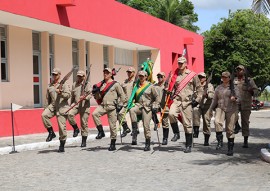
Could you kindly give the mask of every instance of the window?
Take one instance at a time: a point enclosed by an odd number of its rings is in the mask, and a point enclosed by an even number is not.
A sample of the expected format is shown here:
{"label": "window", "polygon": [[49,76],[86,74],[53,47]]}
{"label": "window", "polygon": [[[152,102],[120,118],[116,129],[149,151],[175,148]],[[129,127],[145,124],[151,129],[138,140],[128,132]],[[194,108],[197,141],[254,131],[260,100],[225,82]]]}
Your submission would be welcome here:
{"label": "window", "polygon": [[52,71],[55,66],[54,65],[54,50],[53,46],[54,44],[54,40],[53,35],[49,35],[49,50],[50,54],[49,63],[50,71],[49,69],[50,73],[50,78],[52,78]]}
{"label": "window", "polygon": [[108,46],[103,46],[103,58],[104,68],[110,67],[109,66],[109,50]]}
{"label": "window", "polygon": [[[73,66],[79,65],[78,62],[79,55],[77,54],[79,53],[78,46],[78,40],[72,40],[72,60]],[[76,81],[76,72],[73,72],[73,81]]]}
{"label": "window", "polygon": [[133,66],[133,51],[131,50],[116,48],[115,49],[115,57],[114,55],[115,60],[115,64],[120,65]]}
{"label": "window", "polygon": [[41,74],[41,43],[40,33],[38,32],[33,32],[32,35],[33,54],[33,94],[34,107],[41,107],[42,94],[41,89],[41,81],[42,83]]}
{"label": "window", "polygon": [[1,25],[0,28],[0,36],[1,44],[0,42],[1,56],[1,81],[4,82],[8,81],[8,68],[7,51],[7,42],[6,27]]}

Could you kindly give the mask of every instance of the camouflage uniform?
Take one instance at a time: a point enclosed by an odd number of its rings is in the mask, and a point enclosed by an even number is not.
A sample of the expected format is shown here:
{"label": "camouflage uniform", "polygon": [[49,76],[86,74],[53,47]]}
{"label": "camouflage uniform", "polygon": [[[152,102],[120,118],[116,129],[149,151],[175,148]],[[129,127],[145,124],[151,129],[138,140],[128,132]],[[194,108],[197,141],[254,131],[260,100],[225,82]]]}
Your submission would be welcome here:
{"label": "camouflage uniform", "polygon": [[[44,125],[47,129],[49,133],[48,137],[46,140],[47,142],[52,140],[52,139],[56,137],[55,133],[54,133],[52,125],[50,119],[56,115],[57,119],[59,130],[59,137],[60,143],[59,152],[64,152],[64,148],[65,142],[67,138],[66,126],[67,114],[65,113],[69,108],[68,100],[70,97],[70,89],[68,84],[66,83],[65,82],[62,86],[61,93],[59,94],[55,91],[59,88],[60,84],[59,82],[55,84],[51,83],[50,83],[47,89],[47,92],[46,97],[48,105],[45,109],[42,114],[42,120]],[[61,74],[61,73],[60,69],[56,68],[53,70],[53,74]]]}
{"label": "camouflage uniform", "polygon": [[[80,116],[81,131],[82,139],[82,145],[80,146],[85,147],[86,145],[86,141],[88,134],[88,122],[90,111],[90,102],[91,96],[90,92],[91,90],[90,83],[86,83],[85,88],[84,86],[83,94],[81,93],[83,87],[84,81],[80,82],[82,83],[74,82],[72,86],[71,99],[71,106],[79,101],[80,101],[82,95],[89,94],[88,96],[84,97],[86,98],[78,104],[69,111],[68,116],[68,120],[71,125],[74,129],[74,132],[73,137],[77,136],[79,132],[79,129],[76,122],[75,117],[78,113]],[[76,76],[85,76],[85,73],[82,71],[78,71]]]}
{"label": "camouflage uniform", "polygon": [[[249,125],[250,121],[249,120],[251,112],[252,98],[252,96],[257,95],[258,91],[258,89],[253,79],[252,78],[248,78],[246,81],[244,75],[242,79],[238,78],[235,78],[234,80],[234,84],[238,87],[240,99],[241,101],[240,100],[239,110],[241,118],[242,134],[243,137],[244,135],[244,148],[248,147],[247,142],[248,137],[250,134],[249,129]],[[240,65],[237,68],[244,70],[245,70],[244,66]],[[247,84],[246,82],[247,80]]]}
{"label": "camouflage uniform", "polygon": [[[140,97],[139,100],[135,102],[135,106],[130,109],[130,113],[132,124],[133,137],[132,138],[132,145],[136,145],[137,143],[137,128],[138,130],[137,121],[138,120],[137,115],[141,115],[143,123],[145,139],[146,139],[146,146],[145,151],[149,149],[150,145],[151,134],[150,127],[150,123],[152,116],[152,109],[156,109],[157,110],[159,106],[158,99],[159,101],[158,94],[154,86],[150,85],[143,93]],[[145,71],[141,71],[137,74],[147,76],[147,74]],[[145,81],[145,83],[150,83],[146,81]]]}
{"label": "camouflage uniform", "polygon": [[[127,99],[127,102],[130,97],[132,93],[132,92],[135,78],[134,76],[131,80],[127,79],[121,84],[121,88],[122,87]],[[127,124],[125,116],[124,116],[126,109],[124,106],[119,113],[118,118],[118,119],[120,123],[123,118],[122,124],[123,128],[123,132],[121,136],[123,137],[127,135],[126,134],[130,132],[130,130]],[[129,72],[135,72],[135,69],[132,67],[131,67],[126,71]],[[126,102],[125,104],[127,104]]]}
{"label": "camouflage uniform", "polygon": [[[211,111],[215,109],[215,118],[214,122],[217,135],[216,134],[218,143],[216,150],[220,149],[223,145],[223,134],[222,136],[224,120],[225,122],[225,126],[226,136],[228,139],[228,153],[233,149],[235,133],[234,135],[234,125],[237,119],[238,112],[239,94],[237,86],[234,87],[236,101],[231,101],[232,93],[231,88],[229,84],[227,85],[222,84],[218,86],[217,85],[212,103],[210,107]],[[229,72],[224,72],[223,71],[222,76],[227,78],[231,77]]]}
{"label": "camouflage uniform", "polygon": [[[106,114],[107,114],[110,128],[110,130],[111,146],[113,146],[113,150],[115,150],[115,143],[117,135],[117,130],[116,126],[117,118],[116,108],[119,106],[123,106],[123,103],[127,102],[126,101],[126,97],[124,93],[122,88],[118,82],[115,82],[107,92],[102,99],[102,101],[94,111],[92,114],[93,119],[95,124],[96,125],[99,132],[96,138],[96,139],[100,139],[105,136],[101,122],[100,117]],[[104,82],[100,88],[100,92],[102,92],[106,86],[107,84],[105,83]],[[99,99],[100,94],[98,92],[94,94],[94,99]],[[112,70],[109,68],[105,68],[104,71],[108,71],[112,74]],[[111,151],[110,149],[111,147],[108,149]]]}
{"label": "camouflage uniform", "polygon": [[[209,138],[211,134],[211,126],[210,126],[212,115],[213,117],[213,113],[210,109],[210,106],[212,102],[212,100],[214,96],[214,88],[212,84],[210,83],[207,84],[206,80],[203,85],[202,83],[202,88],[204,89],[204,93],[203,98],[197,107],[194,107],[194,121],[193,125],[194,131],[193,137],[198,139],[200,123],[200,118],[202,115],[203,123],[203,131],[205,140],[204,142],[204,146],[209,146]],[[199,78],[202,77],[206,79],[206,74],[202,72],[198,74]],[[207,87],[204,86],[208,85],[207,86]]]}
{"label": "camouflage uniform", "polygon": [[[167,141],[169,132],[169,120],[168,115],[169,109],[170,108],[166,107],[162,120],[163,136],[163,140],[162,145],[167,145]],[[153,86],[155,87],[157,92],[159,96],[160,110],[162,114],[165,105],[165,101],[164,96],[166,96],[166,92],[164,90],[165,86],[165,80],[162,84],[157,83]],[[160,75],[165,77],[165,73],[163,72],[159,72],[157,75],[157,76]]]}

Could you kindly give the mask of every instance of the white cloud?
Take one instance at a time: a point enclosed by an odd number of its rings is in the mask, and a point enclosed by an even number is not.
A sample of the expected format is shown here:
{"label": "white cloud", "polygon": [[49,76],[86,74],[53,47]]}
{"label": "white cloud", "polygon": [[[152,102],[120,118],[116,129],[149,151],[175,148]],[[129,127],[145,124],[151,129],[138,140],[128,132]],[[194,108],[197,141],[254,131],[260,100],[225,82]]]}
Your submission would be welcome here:
{"label": "white cloud", "polygon": [[253,0],[190,0],[194,5],[195,9],[207,9],[212,10],[210,9],[219,10],[226,10],[230,9],[233,11],[237,10],[238,9],[250,9],[252,4]]}

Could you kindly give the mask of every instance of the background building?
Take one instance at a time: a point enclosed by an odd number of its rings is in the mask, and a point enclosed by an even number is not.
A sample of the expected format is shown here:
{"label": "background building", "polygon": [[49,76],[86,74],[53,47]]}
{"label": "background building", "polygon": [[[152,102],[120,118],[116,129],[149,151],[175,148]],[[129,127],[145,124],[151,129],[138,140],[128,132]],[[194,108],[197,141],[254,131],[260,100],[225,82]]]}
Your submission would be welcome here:
{"label": "background building", "polygon": [[[45,105],[46,89],[51,77],[51,72],[54,67],[60,68],[63,76],[70,71],[73,65],[79,65],[80,69],[85,70],[91,63],[91,85],[101,81],[103,67],[122,68],[115,79],[122,82],[126,77],[126,69],[131,66],[137,68],[149,57],[154,63],[154,75],[161,70],[167,73],[175,66],[177,60],[185,47],[187,51],[188,66],[197,72],[203,71],[203,37],[195,33],[183,29],[112,0],[56,0],[52,1],[36,0],[0,0],[0,9],[1,69],[0,94],[0,136],[6,136],[11,134],[10,103],[14,103],[24,106],[23,110],[17,111],[15,120],[16,134],[36,133],[45,131],[40,116]],[[89,117],[89,127],[93,126],[93,118]],[[71,85],[76,76],[75,75],[68,80]],[[93,99],[91,102],[94,108],[96,103]],[[55,119],[52,124],[57,127]]]}

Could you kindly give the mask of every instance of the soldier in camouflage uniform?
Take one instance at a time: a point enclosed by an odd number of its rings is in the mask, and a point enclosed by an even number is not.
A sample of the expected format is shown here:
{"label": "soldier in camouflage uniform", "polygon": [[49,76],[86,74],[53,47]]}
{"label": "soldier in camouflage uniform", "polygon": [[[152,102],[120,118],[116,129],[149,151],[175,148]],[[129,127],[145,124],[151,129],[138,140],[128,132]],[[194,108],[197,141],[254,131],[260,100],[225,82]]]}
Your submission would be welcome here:
{"label": "soldier in camouflage uniform", "polygon": [[[228,140],[228,151],[227,155],[232,157],[233,153],[234,141],[235,136],[234,131],[234,125],[237,119],[238,111],[239,95],[237,86],[234,86],[234,84],[230,84],[230,73],[226,71],[224,73],[223,71],[221,78],[222,82],[215,90],[214,97],[212,103],[210,107],[211,110],[215,110],[215,118],[214,122],[216,131],[216,136],[218,143],[216,149],[219,150],[223,145],[223,133],[222,135],[224,120],[225,122],[225,126],[226,136]],[[233,86],[232,88],[231,85],[233,85]]]}
{"label": "soldier in camouflage uniform", "polygon": [[92,114],[93,119],[96,125],[98,130],[98,134],[96,138],[96,139],[100,139],[105,136],[101,122],[100,117],[106,114],[107,114],[110,128],[110,133],[111,143],[109,148],[107,150],[112,151],[116,150],[115,144],[117,135],[117,130],[116,126],[117,118],[117,111],[119,112],[123,107],[123,105],[126,101],[126,97],[120,84],[112,79],[112,69],[106,67],[103,71],[104,80],[99,85],[94,88],[94,86],[92,92],[94,96],[95,99],[98,100],[99,105]]}
{"label": "soldier in camouflage uniform", "polygon": [[[195,76],[191,74],[194,73],[187,68],[187,61],[185,57],[179,57],[178,60],[178,70],[179,70],[177,78],[172,91],[173,95],[173,102],[170,108],[169,113],[169,117],[171,126],[175,135],[171,141],[177,141],[180,137],[179,133],[178,120],[178,115],[181,114],[182,119],[182,123],[185,131],[186,145],[185,153],[190,153],[192,144],[192,120],[193,122],[192,113],[192,108],[197,106],[201,100],[203,92],[202,86],[200,85],[200,81],[197,75]],[[187,81],[186,80],[188,76],[193,76],[188,81],[184,88],[177,94],[174,93],[183,81]],[[196,99],[193,99],[195,90],[198,93]]]}
{"label": "soldier in camouflage uniform", "polygon": [[194,138],[198,138],[199,132],[200,122],[200,118],[202,115],[203,123],[203,130],[205,142],[204,140],[204,146],[209,146],[209,140],[211,133],[211,129],[210,125],[211,119],[213,115],[210,109],[209,110],[214,94],[214,88],[212,84],[209,81],[208,85],[206,79],[206,74],[203,72],[202,72],[198,74],[199,80],[200,78],[201,86],[202,86],[204,90],[203,97],[201,101],[197,107],[194,107],[194,122],[193,126],[194,132],[193,136]]}
{"label": "soldier in camouflage uniform", "polygon": [[[135,78],[135,69],[133,67],[129,67],[126,72],[128,77],[121,85],[125,94],[127,98],[127,101],[130,97],[133,89],[133,86]],[[123,126],[123,131],[121,135],[121,137],[125,137],[127,134],[131,132],[130,128],[128,126],[124,116],[126,108],[125,110],[124,106],[119,113],[119,122],[123,117],[122,128]]]}
{"label": "soldier in camouflage uniform", "polygon": [[146,81],[147,77],[147,72],[143,71],[139,71],[138,74],[140,82],[139,85],[138,89],[135,96],[135,105],[130,110],[131,119],[132,123],[132,129],[133,133],[132,138],[132,145],[137,145],[137,131],[138,127],[137,122],[138,120],[137,115],[141,115],[143,123],[145,139],[145,146],[144,151],[149,151],[150,149],[151,134],[150,127],[150,123],[152,116],[152,112],[157,113],[159,106],[158,99],[159,101],[158,94],[154,86],[150,83]]}
{"label": "soldier in camouflage uniform", "polygon": [[[73,83],[71,94],[71,106],[76,103],[82,99],[84,100],[82,101],[70,110],[68,114],[68,120],[71,125],[74,129],[73,137],[77,137],[77,136],[80,131],[77,125],[75,118],[75,117],[78,113],[80,116],[81,131],[82,139],[81,147],[86,147],[86,142],[88,134],[88,120],[90,112],[90,100],[91,96],[89,93],[91,90],[90,85],[91,84],[86,82],[85,87],[84,84],[85,77],[85,72],[81,70],[77,72],[77,81]],[[85,94],[89,94],[88,96],[84,96]]]}
{"label": "soldier in camouflage uniform", "polygon": [[[234,80],[234,84],[238,87],[240,99],[239,111],[241,116],[242,136],[244,136],[244,143],[243,148],[248,148],[248,138],[250,134],[249,129],[249,125],[250,121],[249,120],[251,112],[252,98],[252,97],[257,95],[258,91],[258,89],[253,79],[244,74],[247,72],[244,66],[240,65],[236,67],[237,72],[237,76]],[[237,133],[239,132],[234,132]]]}
{"label": "soldier in camouflage uniform", "polygon": [[[158,81],[159,82],[154,85],[157,91],[159,96],[160,109],[161,113],[165,105],[165,103],[161,103],[162,99],[164,92],[165,77],[166,77],[164,72],[159,72],[157,75]],[[169,127],[169,123],[168,114],[169,110],[167,106],[166,108],[162,119],[163,136],[163,140],[162,145],[167,145],[168,141]]]}
{"label": "soldier in camouflage uniform", "polygon": [[61,89],[59,89],[60,83],[59,83],[61,75],[61,72],[59,68],[54,68],[52,73],[53,77],[53,81],[49,85],[47,89],[47,93],[46,97],[47,99],[48,105],[45,109],[42,114],[42,120],[44,125],[47,129],[49,134],[46,140],[46,142],[48,142],[55,138],[56,136],[53,130],[53,128],[50,119],[56,115],[59,129],[59,136],[60,144],[58,152],[64,152],[64,147],[67,137],[66,126],[67,114],[65,113],[68,109],[69,107],[68,100],[70,97],[70,89],[68,84],[66,83],[63,84]]}

